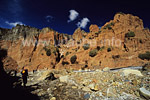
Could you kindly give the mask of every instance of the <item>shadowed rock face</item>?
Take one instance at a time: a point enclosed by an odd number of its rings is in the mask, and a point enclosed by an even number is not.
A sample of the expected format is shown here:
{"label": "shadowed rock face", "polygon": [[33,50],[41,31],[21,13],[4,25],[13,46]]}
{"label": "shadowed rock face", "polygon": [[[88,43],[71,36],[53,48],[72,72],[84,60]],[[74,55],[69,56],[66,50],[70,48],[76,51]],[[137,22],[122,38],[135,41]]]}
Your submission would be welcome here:
{"label": "shadowed rock face", "polygon": [[14,41],[22,37],[25,39],[28,37],[32,38],[37,35],[39,35],[37,34],[41,31],[39,29],[28,26],[20,25],[16,25],[16,27],[14,27],[11,29],[0,29],[2,31],[0,33],[3,34],[1,38],[4,40],[10,40]]}
{"label": "shadowed rock face", "polygon": [[7,72],[14,70],[18,71],[17,66],[18,68],[18,66],[17,62],[10,57],[7,56],[7,57],[2,60],[4,66],[4,70]]}
{"label": "shadowed rock face", "polygon": [[[89,28],[90,32],[87,33],[79,28],[75,30],[75,32],[71,35],[59,33],[47,27],[41,30],[36,28],[31,27],[22,25],[18,25],[11,29],[4,29],[0,28],[0,39],[1,39],[0,43],[1,47],[7,49],[8,55],[14,60],[15,60],[18,66],[17,69],[19,70],[24,66],[29,69],[29,71],[40,69],[50,69],[54,68],[59,69],[67,68],[80,69],[86,65],[86,68],[95,69],[101,69],[105,67],[116,68],[120,67],[135,66],[140,66],[150,61],[146,60],[139,59],[138,56],[140,54],[150,50],[150,33],[149,29],[145,29],[143,26],[143,21],[139,17],[128,14],[119,13],[115,15],[113,20],[111,20],[102,26],[100,30],[97,25],[91,25]],[[94,49],[96,49],[97,54],[93,57],[89,57],[89,52]],[[74,55],[78,56],[77,57],[75,64],[71,64],[70,59]],[[84,50],[82,46],[86,43],[89,43],[90,45],[89,49]],[[46,54],[50,51],[50,55]],[[96,44],[90,44],[94,42]],[[64,62],[68,62],[65,65]]]}
{"label": "shadowed rock face", "polygon": [[1,94],[1,98],[5,98],[5,100],[9,100],[11,98],[13,100],[27,100],[31,99],[35,100],[39,100],[40,99],[36,96],[38,95],[34,95],[30,93],[31,90],[35,90],[29,86],[30,87],[26,87],[29,88],[25,90],[22,86],[21,88],[21,85],[18,84],[17,89],[15,86],[14,88],[14,83],[17,82],[19,82],[20,77],[16,76],[12,76],[6,73],[7,72],[4,72],[8,70],[4,69],[5,66],[2,65],[6,65],[4,64],[6,63],[1,60],[5,60],[5,57],[11,62],[12,59],[7,57],[7,51],[5,49],[1,49],[0,47],[0,76],[1,84],[0,86],[1,90],[0,88]]}

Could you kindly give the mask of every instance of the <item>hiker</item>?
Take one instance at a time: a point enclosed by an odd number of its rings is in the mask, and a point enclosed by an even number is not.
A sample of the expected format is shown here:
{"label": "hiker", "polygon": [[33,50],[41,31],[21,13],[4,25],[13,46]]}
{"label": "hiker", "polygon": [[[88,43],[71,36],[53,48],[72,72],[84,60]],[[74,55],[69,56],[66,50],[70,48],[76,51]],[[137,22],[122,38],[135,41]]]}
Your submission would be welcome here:
{"label": "hiker", "polygon": [[24,88],[26,86],[28,74],[28,70],[26,68],[25,70],[23,66],[21,73],[22,75],[23,84]]}

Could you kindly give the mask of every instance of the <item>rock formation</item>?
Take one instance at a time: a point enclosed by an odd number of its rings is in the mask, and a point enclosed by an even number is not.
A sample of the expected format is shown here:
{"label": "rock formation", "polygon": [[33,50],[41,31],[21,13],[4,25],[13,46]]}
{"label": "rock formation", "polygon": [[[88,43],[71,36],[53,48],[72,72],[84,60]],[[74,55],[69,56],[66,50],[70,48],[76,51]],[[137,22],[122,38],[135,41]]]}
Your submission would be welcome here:
{"label": "rock formation", "polygon": [[[91,25],[89,28],[90,32],[88,33],[84,31],[79,28],[75,30],[75,32],[71,35],[56,32],[52,29],[48,28],[43,28],[42,30],[35,28],[27,26],[22,25],[18,25],[11,29],[6,29],[0,28],[0,42],[1,48],[7,49],[8,53],[8,57],[12,59],[16,62],[16,66],[18,65],[17,69],[19,70],[24,66],[30,70],[30,71],[34,70],[43,69],[53,69],[51,68],[61,69],[65,68],[70,69],[86,69],[84,68],[93,69],[101,69],[105,67],[114,68],[133,66],[141,66],[150,61],[148,60],[143,60],[138,57],[140,54],[150,50],[150,33],[149,29],[145,29],[143,26],[143,21],[139,17],[129,14],[117,13],[114,17],[114,19],[109,21],[103,26],[99,29],[98,25]],[[73,64],[71,64],[70,59],[73,55],[77,56],[76,62]],[[96,51],[96,55],[92,57],[88,55],[92,49]],[[86,50],[83,49],[83,46],[86,42],[91,46]]]}
{"label": "rock formation", "polygon": [[82,39],[84,34],[85,34],[85,32],[79,28],[77,28],[74,32],[72,36],[74,40],[78,41]]}
{"label": "rock formation", "polygon": [[99,27],[97,25],[93,24],[92,26],[91,24],[89,28],[90,32],[99,32]]}

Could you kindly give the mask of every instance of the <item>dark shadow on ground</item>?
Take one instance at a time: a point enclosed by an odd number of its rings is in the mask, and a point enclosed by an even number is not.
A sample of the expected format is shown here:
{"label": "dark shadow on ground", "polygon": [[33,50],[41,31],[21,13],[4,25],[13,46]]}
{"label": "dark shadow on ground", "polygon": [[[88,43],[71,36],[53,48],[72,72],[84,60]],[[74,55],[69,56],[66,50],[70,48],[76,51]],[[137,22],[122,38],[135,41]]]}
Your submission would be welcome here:
{"label": "dark shadow on ground", "polygon": [[15,76],[11,76],[7,74],[4,70],[2,60],[4,58],[7,56],[7,51],[3,49],[0,49],[0,93],[1,97],[0,95],[1,100],[39,100],[39,97],[38,96],[31,93],[31,91],[35,89],[36,88],[32,88],[32,86],[24,87],[20,86],[22,85],[20,84],[15,87],[14,88],[13,83],[19,81],[20,77]]}

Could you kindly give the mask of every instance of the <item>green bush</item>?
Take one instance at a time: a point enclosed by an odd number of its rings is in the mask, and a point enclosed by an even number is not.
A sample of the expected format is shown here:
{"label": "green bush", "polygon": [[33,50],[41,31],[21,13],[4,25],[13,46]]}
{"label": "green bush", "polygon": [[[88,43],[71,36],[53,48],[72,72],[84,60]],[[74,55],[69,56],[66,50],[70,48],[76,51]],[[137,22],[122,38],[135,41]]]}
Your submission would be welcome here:
{"label": "green bush", "polygon": [[52,55],[51,54],[51,50],[49,49],[47,49],[46,54],[48,56]]}
{"label": "green bush", "polygon": [[47,47],[46,46],[42,48],[45,49],[43,50],[47,51]]}
{"label": "green bush", "polygon": [[43,48],[45,51],[47,56],[50,56],[51,54],[51,50],[46,47],[43,47]]}
{"label": "green bush", "polygon": [[89,49],[90,45],[90,44],[87,43],[83,45],[84,50],[85,50]]}
{"label": "green bush", "polygon": [[120,55],[112,55],[112,58],[115,59],[120,58]]}
{"label": "green bush", "polygon": [[105,29],[109,29],[109,30],[113,28],[111,26],[115,25],[114,24],[112,21],[111,23],[106,25],[104,28]]}
{"label": "green bush", "polygon": [[101,51],[106,47],[102,46],[102,47],[99,46],[98,45],[96,49],[99,51]]}
{"label": "green bush", "polygon": [[59,48],[57,47],[55,47],[57,53],[58,51],[59,53]]}
{"label": "green bush", "polygon": [[134,37],[135,35],[135,33],[131,31],[127,33],[126,32],[125,37]]}
{"label": "green bush", "polygon": [[70,54],[71,53],[67,51],[65,55],[66,56]]}
{"label": "green bush", "polygon": [[74,55],[70,58],[71,63],[74,64],[76,61],[77,57],[78,56]]}
{"label": "green bush", "polygon": [[111,21],[110,26],[114,26],[114,22],[112,22]]}
{"label": "green bush", "polygon": [[97,46],[97,50],[99,51],[101,49],[100,46]]}
{"label": "green bush", "polygon": [[99,31],[95,33],[96,37],[99,37],[97,36],[101,33],[100,29]]}
{"label": "green bush", "polygon": [[80,44],[80,41],[77,41],[77,44]]}
{"label": "green bush", "polygon": [[139,42],[142,43],[143,43],[142,39],[140,39]]}
{"label": "green bush", "polygon": [[89,39],[94,39],[94,37],[89,37]]}
{"label": "green bush", "polygon": [[110,52],[111,50],[110,46],[108,49],[107,47],[107,52]]}
{"label": "green bush", "polygon": [[56,51],[57,50],[53,49],[53,54],[56,55]]}
{"label": "green bush", "polygon": [[106,48],[103,46],[100,48],[100,52],[101,51]]}
{"label": "green bush", "polygon": [[70,63],[66,61],[62,61],[62,65],[65,66],[63,65],[68,65]]}
{"label": "green bush", "polygon": [[56,55],[58,52],[59,54],[59,48],[58,47],[55,47],[51,48],[53,54]]}
{"label": "green bush", "polygon": [[111,25],[109,24],[105,26],[104,29],[110,29],[108,30],[112,29]]}
{"label": "green bush", "polygon": [[146,53],[140,54],[138,56],[140,59],[145,60],[143,59],[150,60],[150,52],[148,50]]}
{"label": "green bush", "polygon": [[93,57],[97,55],[98,50],[96,49],[94,49],[89,52],[89,56]]}

